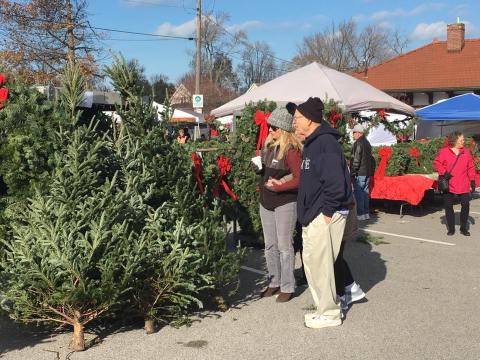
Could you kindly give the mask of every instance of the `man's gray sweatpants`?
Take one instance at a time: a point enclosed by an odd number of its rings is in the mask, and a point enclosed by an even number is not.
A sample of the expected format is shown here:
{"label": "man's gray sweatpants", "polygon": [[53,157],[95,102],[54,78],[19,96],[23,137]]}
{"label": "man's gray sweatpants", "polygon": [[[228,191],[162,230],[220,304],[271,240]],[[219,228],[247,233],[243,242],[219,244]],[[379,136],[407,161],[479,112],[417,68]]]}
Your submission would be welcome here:
{"label": "man's gray sweatpants", "polygon": [[260,204],[260,213],[263,230],[265,245],[265,255],[270,282],[268,287],[280,287],[280,291],[286,293],[293,293],[295,290],[294,265],[295,259],[293,245],[293,237],[297,216],[297,211],[296,202],[292,202],[276,208],[272,211],[266,209]]}

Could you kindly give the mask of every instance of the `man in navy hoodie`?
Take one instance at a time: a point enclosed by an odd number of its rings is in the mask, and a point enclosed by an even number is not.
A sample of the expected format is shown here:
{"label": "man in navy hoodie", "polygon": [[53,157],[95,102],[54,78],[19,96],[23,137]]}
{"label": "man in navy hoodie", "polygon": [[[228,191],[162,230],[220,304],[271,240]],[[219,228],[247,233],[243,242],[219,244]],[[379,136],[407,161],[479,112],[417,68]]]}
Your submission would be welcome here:
{"label": "man in navy hoodie", "polygon": [[334,264],[340,249],[349,205],[353,200],[348,167],[341,147],[338,141],[340,136],[337,130],[331,127],[323,119],[323,102],[318,98],[309,98],[305,103],[296,106],[293,121],[293,126],[297,135],[304,140],[301,171],[297,202],[297,212],[298,220],[302,224],[303,248],[303,260],[307,279],[317,310],[314,314],[305,314],[305,325],[310,328],[319,328],[342,325],[340,304],[337,300],[335,283]]}

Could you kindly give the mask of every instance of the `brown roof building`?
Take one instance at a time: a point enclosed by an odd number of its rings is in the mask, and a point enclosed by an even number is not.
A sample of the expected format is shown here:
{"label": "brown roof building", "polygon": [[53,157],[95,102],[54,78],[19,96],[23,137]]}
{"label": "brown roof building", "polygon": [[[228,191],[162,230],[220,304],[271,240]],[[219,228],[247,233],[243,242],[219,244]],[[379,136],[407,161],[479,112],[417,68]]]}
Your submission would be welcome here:
{"label": "brown roof building", "polygon": [[368,68],[364,71],[352,74],[356,77],[415,107],[420,107],[431,104],[443,99],[469,92],[480,94],[480,39],[465,39],[465,25],[461,23],[447,25],[447,41],[441,41],[435,40],[431,43],[372,67]]}

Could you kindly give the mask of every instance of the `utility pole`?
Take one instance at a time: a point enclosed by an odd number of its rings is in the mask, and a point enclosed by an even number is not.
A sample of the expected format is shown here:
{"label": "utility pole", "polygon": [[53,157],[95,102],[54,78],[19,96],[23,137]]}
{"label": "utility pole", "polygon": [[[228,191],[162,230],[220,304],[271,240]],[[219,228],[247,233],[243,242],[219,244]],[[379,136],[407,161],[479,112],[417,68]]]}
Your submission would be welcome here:
{"label": "utility pole", "polygon": [[[201,65],[201,25],[202,21],[201,8],[201,0],[197,0],[196,13],[196,48],[195,71],[195,94],[200,94],[200,87]],[[194,132],[194,138],[196,141],[200,136],[200,128],[199,121],[198,119]],[[202,113],[202,108],[194,108],[194,112]]]}
{"label": "utility pole", "polygon": [[200,83],[201,61],[201,24],[202,20],[201,15],[201,0],[197,0],[196,15],[196,50],[195,73],[195,94],[200,94]]}

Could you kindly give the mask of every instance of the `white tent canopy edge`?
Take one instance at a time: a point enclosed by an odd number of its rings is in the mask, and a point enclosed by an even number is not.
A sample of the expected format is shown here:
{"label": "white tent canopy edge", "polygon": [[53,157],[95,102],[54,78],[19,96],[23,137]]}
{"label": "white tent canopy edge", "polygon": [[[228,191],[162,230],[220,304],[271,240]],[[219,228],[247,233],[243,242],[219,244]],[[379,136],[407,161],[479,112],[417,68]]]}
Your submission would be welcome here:
{"label": "white tent canopy edge", "polygon": [[345,112],[356,112],[371,109],[385,109],[413,116],[415,110],[408,105],[377,89],[365,82],[315,62],[308,65],[280,76],[237,98],[215,109],[210,113],[217,117],[229,115],[242,110],[248,103],[254,103],[264,100],[274,101],[281,106],[289,102],[302,103],[312,96],[316,96],[322,99],[332,99],[338,102]]}

